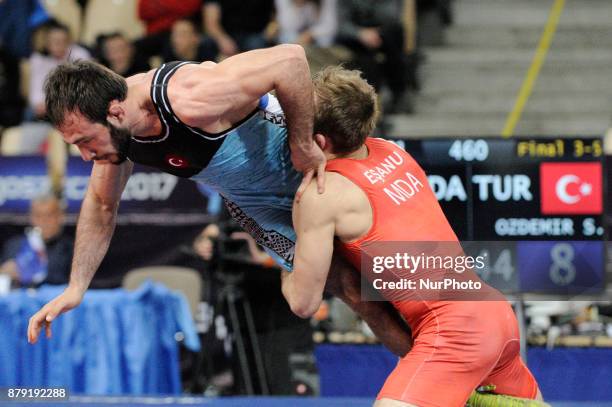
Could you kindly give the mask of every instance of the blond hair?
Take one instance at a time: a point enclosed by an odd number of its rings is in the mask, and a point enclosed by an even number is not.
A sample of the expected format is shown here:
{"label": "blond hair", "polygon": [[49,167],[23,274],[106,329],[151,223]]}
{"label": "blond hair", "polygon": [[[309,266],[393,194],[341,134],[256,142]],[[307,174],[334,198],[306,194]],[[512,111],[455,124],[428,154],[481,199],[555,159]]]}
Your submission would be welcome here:
{"label": "blond hair", "polygon": [[361,72],[357,70],[349,70],[339,66],[328,66],[315,75],[313,81],[316,105],[314,119],[314,134],[323,134],[331,139],[333,152],[339,154],[348,154],[358,149],[374,129],[379,115],[378,99],[375,89],[361,76]]}

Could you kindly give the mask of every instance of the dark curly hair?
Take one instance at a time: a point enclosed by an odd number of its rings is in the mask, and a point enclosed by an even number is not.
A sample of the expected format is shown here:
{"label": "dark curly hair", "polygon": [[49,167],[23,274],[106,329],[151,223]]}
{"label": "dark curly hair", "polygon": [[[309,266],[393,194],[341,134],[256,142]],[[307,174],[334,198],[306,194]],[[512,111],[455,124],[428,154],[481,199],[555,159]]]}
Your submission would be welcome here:
{"label": "dark curly hair", "polygon": [[50,122],[56,127],[60,126],[63,122],[67,113],[74,112],[79,112],[92,122],[106,124],[107,113],[110,102],[114,100],[123,101],[127,96],[127,84],[124,78],[99,64],[91,61],[77,60],[79,61],[62,63],[51,72],[46,79],[44,87],[47,116]]}

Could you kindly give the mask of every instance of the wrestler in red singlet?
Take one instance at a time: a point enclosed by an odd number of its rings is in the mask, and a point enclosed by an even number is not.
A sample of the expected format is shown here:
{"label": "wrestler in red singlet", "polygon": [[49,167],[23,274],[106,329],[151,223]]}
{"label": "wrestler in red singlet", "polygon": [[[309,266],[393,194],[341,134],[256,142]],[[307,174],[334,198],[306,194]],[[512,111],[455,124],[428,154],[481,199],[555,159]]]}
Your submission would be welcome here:
{"label": "wrestler in red singlet", "polygon": [[[394,305],[410,325],[413,332],[414,345],[411,351],[401,360],[386,381],[378,396],[426,407],[442,407],[463,406],[472,391],[480,385],[494,385],[497,393],[526,398],[535,398],[538,386],[534,378],[521,359],[519,353],[519,334],[517,321],[509,304],[505,301],[393,301]],[[364,243],[400,241],[458,241],[428,183],[425,173],[410,155],[393,143],[382,139],[368,138],[365,143],[369,151],[367,158],[361,160],[341,158],[331,160],[327,166],[327,171],[338,173],[350,180],[367,194],[372,211],[372,226],[366,235],[350,243],[339,243],[338,247],[356,268],[360,270],[362,250]],[[402,177],[414,186],[414,194],[402,200],[389,193],[390,183]],[[378,170],[383,162],[390,164],[389,176],[381,176]]]}

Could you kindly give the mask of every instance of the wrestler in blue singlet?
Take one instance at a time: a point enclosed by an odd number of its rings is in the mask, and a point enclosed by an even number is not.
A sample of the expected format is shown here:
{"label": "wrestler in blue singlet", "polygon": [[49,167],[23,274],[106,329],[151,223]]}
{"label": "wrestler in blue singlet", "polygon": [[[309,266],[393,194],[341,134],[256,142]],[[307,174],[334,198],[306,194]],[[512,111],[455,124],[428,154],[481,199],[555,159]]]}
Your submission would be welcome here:
{"label": "wrestler in blue singlet", "polygon": [[243,120],[224,132],[213,134],[188,126],[180,121],[173,112],[167,97],[167,85],[173,74],[182,66],[191,62],[173,62],[162,65],[156,72],[151,87],[151,96],[162,125],[162,131],[159,136],[151,138],[132,138],[128,155],[131,161],[151,166],[181,177],[187,177],[215,188],[223,197],[231,215],[284,268],[291,270],[293,259],[295,239],[291,214],[293,198],[303,176],[292,167],[284,115],[276,98],[269,94],[263,96],[257,108]]}

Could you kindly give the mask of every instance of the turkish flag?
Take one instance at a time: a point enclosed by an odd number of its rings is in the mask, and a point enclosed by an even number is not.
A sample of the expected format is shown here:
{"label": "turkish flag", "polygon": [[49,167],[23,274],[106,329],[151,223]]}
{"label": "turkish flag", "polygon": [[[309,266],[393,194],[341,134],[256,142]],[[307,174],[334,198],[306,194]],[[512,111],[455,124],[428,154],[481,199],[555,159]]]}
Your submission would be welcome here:
{"label": "turkish flag", "polygon": [[540,170],[541,212],[546,215],[575,214],[601,214],[603,206],[602,199],[602,167],[600,162],[577,163],[573,162],[556,162],[554,163],[541,163]]}

